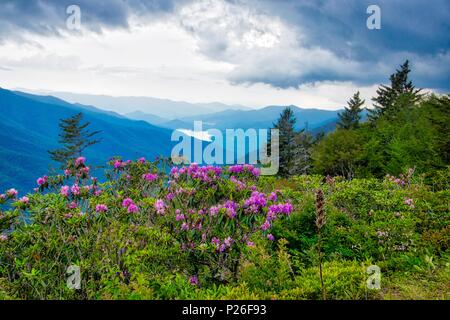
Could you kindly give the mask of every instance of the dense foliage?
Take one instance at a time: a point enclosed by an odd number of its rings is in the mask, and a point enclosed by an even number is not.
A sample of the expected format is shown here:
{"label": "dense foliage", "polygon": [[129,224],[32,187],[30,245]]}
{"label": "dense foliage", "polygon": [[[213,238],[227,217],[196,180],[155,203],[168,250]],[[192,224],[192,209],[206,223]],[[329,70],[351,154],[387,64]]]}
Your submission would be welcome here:
{"label": "dense foliage", "polygon": [[[259,170],[249,165],[239,165],[226,168],[191,166],[169,168],[167,161],[123,161],[117,158],[111,160],[106,182],[100,183],[92,177],[83,157],[70,163],[62,175],[38,178],[35,193],[20,197],[15,189],[10,189],[0,196],[0,298],[5,299],[322,299],[318,260],[322,258],[323,278],[327,299],[419,298],[448,299],[450,278],[449,257],[450,234],[449,191],[438,182],[431,188],[412,169],[398,177],[387,176],[383,179],[354,179],[350,181],[330,177],[325,180],[320,176],[299,176],[286,180],[273,177],[259,177]],[[327,219],[321,229],[321,258],[317,249],[316,192],[323,189],[322,210]],[[381,290],[368,289],[366,269],[371,265],[378,265],[382,271]],[[67,288],[67,268],[72,265],[80,266],[82,287],[78,290]],[[448,182],[449,173],[447,169],[442,174]]]}
{"label": "dense foliage", "polygon": [[399,97],[395,104],[397,108],[396,113],[380,117],[375,123],[364,123],[357,129],[345,130],[340,128],[327,136],[313,148],[312,155],[315,173],[334,175],[340,175],[348,178],[357,177],[376,177],[381,178],[387,174],[399,174],[411,167],[415,167],[417,172],[426,173],[432,178],[437,170],[441,170],[450,164],[448,156],[449,145],[450,101],[449,96],[429,96],[417,104],[413,105],[408,95],[407,95]]}

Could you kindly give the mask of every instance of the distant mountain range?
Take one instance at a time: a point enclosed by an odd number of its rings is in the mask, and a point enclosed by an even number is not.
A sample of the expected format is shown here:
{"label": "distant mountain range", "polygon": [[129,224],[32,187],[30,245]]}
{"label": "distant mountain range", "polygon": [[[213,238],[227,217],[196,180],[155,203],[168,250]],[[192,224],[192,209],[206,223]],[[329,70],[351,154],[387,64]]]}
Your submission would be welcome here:
{"label": "distant mountain range", "polygon": [[[266,129],[271,127],[286,106],[270,106],[260,109],[252,109],[239,106],[230,106],[218,103],[204,104],[194,104],[149,98],[122,98],[59,93],[59,97],[48,95],[39,95],[16,91],[11,91],[0,88],[0,111],[2,115],[0,119],[0,192],[9,187],[16,187],[28,191],[34,187],[36,178],[49,172],[50,166],[57,167],[51,162],[47,151],[58,148],[59,120],[82,112],[86,121],[90,121],[92,130],[101,130],[100,143],[86,150],[85,154],[91,164],[99,166],[104,164],[110,157],[118,155],[128,159],[135,159],[142,156],[151,159],[158,155],[169,156],[175,142],[171,142],[171,135],[174,129],[187,129],[181,131],[186,135],[191,135],[188,130],[193,130],[193,121],[203,121],[203,130],[214,128],[222,130],[229,129]],[[315,109],[305,109],[290,105],[294,112],[297,122],[297,130],[305,128],[313,133],[334,131],[340,110],[334,111]],[[66,97],[73,102],[63,101],[62,96]],[[128,113],[123,110],[137,110]]]}
{"label": "distant mountain range", "polygon": [[0,89],[0,163],[0,192],[7,188],[14,187],[29,191],[34,187],[36,178],[47,173],[51,164],[47,151],[58,147],[59,119],[67,118],[79,112],[83,112],[85,120],[91,122],[91,130],[100,130],[100,143],[86,150],[86,156],[92,165],[103,165],[111,157],[117,155],[132,159],[144,156],[151,159],[159,155],[169,155],[172,148],[170,138],[171,130],[155,126],[143,121],[135,121],[111,112],[106,112],[94,107],[68,103],[62,100],[49,96],[40,96]]}
{"label": "distant mountain range", "polygon": [[[240,128],[244,129],[253,128],[266,128],[271,127],[286,106],[270,106],[258,109],[237,105],[229,105],[221,103],[192,103],[147,97],[117,97],[102,95],[79,94],[64,92],[50,92],[51,95],[75,104],[89,105],[119,113],[130,119],[145,121],[153,125],[171,129],[185,129],[192,130],[194,121],[203,121],[204,129],[215,128],[219,129],[234,128]],[[296,129],[306,129],[313,133],[334,131],[340,110],[328,110],[304,108],[292,105],[291,106],[297,119]]]}
{"label": "distant mountain range", "polygon": [[232,106],[217,102],[209,103],[192,103],[147,97],[115,97],[103,95],[99,95],[79,94],[63,92],[49,92],[48,94],[72,103],[77,103],[85,105],[93,105],[100,108],[123,114],[131,112],[131,116],[135,112],[139,112],[148,114],[165,119],[166,121],[191,116],[214,113],[229,109],[242,110],[249,110],[250,108],[242,106]]}
{"label": "distant mountain range", "polygon": [[[269,106],[261,109],[251,110],[226,110],[214,113],[191,116],[168,121],[154,115],[141,112],[135,112],[124,115],[130,118],[143,120],[155,125],[171,129],[184,129],[193,130],[193,125],[194,121],[202,121],[204,129],[216,128],[221,130],[238,128],[245,129],[251,128],[260,129],[266,129],[272,127],[274,122],[278,119],[281,113],[286,106]],[[292,109],[297,120],[296,127],[297,130],[306,129],[307,131],[316,132],[322,131],[327,132],[334,130],[338,117],[338,113],[343,111],[341,110],[333,111],[317,109],[306,109],[291,105],[290,108]]]}

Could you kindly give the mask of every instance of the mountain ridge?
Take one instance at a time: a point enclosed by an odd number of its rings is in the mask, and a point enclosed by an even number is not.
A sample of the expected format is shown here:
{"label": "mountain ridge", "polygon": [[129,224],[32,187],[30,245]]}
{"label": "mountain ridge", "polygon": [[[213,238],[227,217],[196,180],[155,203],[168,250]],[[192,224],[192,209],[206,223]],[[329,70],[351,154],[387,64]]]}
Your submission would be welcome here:
{"label": "mountain ridge", "polygon": [[150,159],[156,156],[169,154],[172,147],[171,137],[171,130],[155,126],[143,121],[138,121],[112,115],[99,111],[94,111],[75,105],[45,97],[37,96],[33,99],[28,93],[23,95],[0,88],[0,111],[3,115],[0,119],[0,190],[14,186],[28,191],[35,186],[35,179],[40,175],[47,174],[51,165],[56,166],[50,159],[47,151],[58,147],[59,119],[67,118],[79,112],[83,112],[84,120],[91,123],[90,130],[101,130],[100,136],[101,142],[94,147],[86,149],[85,155],[93,166],[103,164],[112,156],[117,155],[126,158],[136,158],[144,156]]}

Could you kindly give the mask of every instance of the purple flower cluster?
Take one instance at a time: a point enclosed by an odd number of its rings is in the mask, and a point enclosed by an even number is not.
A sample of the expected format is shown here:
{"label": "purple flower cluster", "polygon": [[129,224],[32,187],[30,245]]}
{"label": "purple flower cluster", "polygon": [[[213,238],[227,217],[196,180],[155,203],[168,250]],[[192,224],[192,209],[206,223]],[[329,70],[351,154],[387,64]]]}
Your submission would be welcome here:
{"label": "purple flower cluster", "polygon": [[18,191],[16,189],[12,188],[6,191],[6,196],[11,199],[16,198],[18,195]]}
{"label": "purple flower cluster", "polygon": [[176,216],[176,221],[180,221],[185,220],[185,215],[180,213],[177,213]]}
{"label": "purple flower cluster", "polygon": [[154,173],[146,173],[148,174],[144,174],[143,173],[142,178],[145,180],[149,182],[152,182],[158,179],[158,174]]}
{"label": "purple flower cluster", "polygon": [[194,275],[195,276],[190,276],[189,278],[189,282],[192,286],[193,285],[197,286],[199,283],[198,277]]}
{"label": "purple flower cluster", "polygon": [[78,157],[75,161],[75,166],[77,167],[86,165],[85,164],[86,158],[84,157]]}
{"label": "purple flower cluster", "polygon": [[241,181],[237,179],[236,178],[235,176],[231,176],[229,180],[235,184],[238,191],[244,190],[245,188],[245,183],[244,183]]}
{"label": "purple flower cluster", "polygon": [[237,174],[244,173],[248,173],[254,176],[255,177],[259,177],[260,175],[260,169],[257,168],[252,165],[248,164],[243,164],[245,165],[238,165],[230,166],[227,170],[231,173]]}
{"label": "purple flower cluster", "polygon": [[236,211],[238,207],[236,203],[234,201],[230,200],[227,200],[223,206],[226,210],[226,213],[229,218],[235,218],[236,214]]}
{"label": "purple flower cluster", "polygon": [[70,187],[68,186],[62,186],[60,190],[60,194],[65,197],[68,197],[69,195]]}
{"label": "purple flower cluster", "polygon": [[412,177],[415,171],[415,169],[410,167],[406,173],[407,174],[400,174],[399,177],[392,176],[388,174],[387,176],[386,174],[386,179],[400,186],[404,186],[410,184],[411,182]]}
{"label": "purple flower cluster", "polygon": [[228,217],[232,219],[236,217],[237,211],[239,207],[238,204],[231,200],[227,200],[224,204],[215,206],[213,206],[209,209],[209,213],[211,217],[217,216],[219,213],[221,209],[225,209],[225,211]]}
{"label": "purple flower cluster", "polygon": [[36,182],[39,187],[44,186],[46,183],[47,185],[48,178],[47,176],[43,176],[43,177],[38,178]]}
{"label": "purple flower cluster", "polygon": [[123,169],[132,162],[131,160],[123,161],[120,159],[116,159],[115,161],[114,159],[113,165],[114,169],[118,170],[122,170]]}
{"label": "purple flower cluster", "polygon": [[127,198],[123,200],[122,205],[125,208],[127,208],[127,212],[130,213],[136,213],[140,210],[131,198]]}
{"label": "purple flower cluster", "polygon": [[291,203],[286,203],[282,204],[277,204],[269,206],[269,212],[272,212],[276,214],[284,214],[288,216],[292,213],[293,209],[293,207]]}
{"label": "purple flower cluster", "polygon": [[108,211],[108,207],[106,205],[102,204],[98,204],[97,206],[96,204],[96,212],[101,213],[107,212]]}
{"label": "purple flower cluster", "polygon": [[78,185],[76,184],[74,184],[70,189],[72,194],[75,196],[78,196],[80,193],[80,189]]}
{"label": "purple flower cluster", "polygon": [[166,214],[165,213],[166,206],[163,200],[159,199],[158,198],[155,202],[154,206],[158,214],[162,215]]}
{"label": "purple flower cluster", "polygon": [[67,198],[71,195],[74,197],[78,197],[82,196],[82,190],[84,193],[84,195],[92,191],[94,196],[98,196],[101,192],[96,185],[88,185],[80,187],[76,182],[75,184],[74,184],[70,187],[66,185],[60,187],[60,193],[63,197]]}
{"label": "purple flower cluster", "polygon": [[253,191],[250,198],[245,201],[245,205],[250,211],[254,213],[258,213],[261,208],[266,206],[267,202],[265,194],[257,191]]}
{"label": "purple flower cluster", "polygon": [[216,251],[219,252],[223,252],[231,247],[234,242],[234,240],[230,237],[225,238],[223,242],[223,244],[220,239],[216,237],[213,237],[211,241],[212,244],[216,247]]}
{"label": "purple flower cluster", "polygon": [[29,202],[29,198],[26,196],[25,196],[19,199],[20,204],[21,203],[27,205]]}
{"label": "purple flower cluster", "polygon": [[186,167],[180,167],[182,168],[174,167],[172,168],[170,174],[173,179],[177,180],[181,176],[185,175],[193,179],[198,180],[205,182],[210,182],[214,181],[218,179],[222,173],[222,168],[210,165],[206,166],[200,166],[193,162],[190,166]]}

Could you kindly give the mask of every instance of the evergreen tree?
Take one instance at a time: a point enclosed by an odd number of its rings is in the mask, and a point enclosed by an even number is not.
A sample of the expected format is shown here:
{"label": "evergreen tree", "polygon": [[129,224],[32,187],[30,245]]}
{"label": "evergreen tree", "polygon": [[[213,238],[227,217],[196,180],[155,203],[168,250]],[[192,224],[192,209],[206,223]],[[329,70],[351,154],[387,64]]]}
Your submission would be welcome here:
{"label": "evergreen tree", "polygon": [[359,91],[354,94],[352,98],[347,102],[348,105],[343,112],[339,114],[339,120],[337,124],[338,127],[344,129],[355,129],[359,127],[360,118],[361,118],[360,114],[363,108],[361,108],[364,104],[366,100],[361,100]]}
{"label": "evergreen tree", "polygon": [[408,77],[411,70],[409,66],[409,61],[406,60],[395,73],[390,76],[391,86],[381,85],[377,91],[377,96],[372,99],[374,102],[374,109],[369,110],[369,120],[373,122],[383,115],[388,113],[392,114],[399,110],[394,110],[393,106],[396,100],[400,95],[405,94],[410,98],[410,103],[413,104],[417,102],[422,96],[420,93],[421,89],[416,89]]}
{"label": "evergreen tree", "polygon": [[274,128],[279,130],[279,165],[280,163],[279,174],[281,176],[286,177],[292,174],[295,168],[296,147],[297,147],[295,139],[296,139],[296,134],[294,128],[296,121],[292,108],[286,107],[282,112],[278,121],[274,124]]}
{"label": "evergreen tree", "polygon": [[52,151],[48,151],[52,160],[61,163],[62,166],[66,165],[69,161],[81,156],[84,150],[88,147],[98,143],[101,141],[92,138],[100,132],[98,131],[91,132],[86,128],[91,124],[88,122],[82,123],[83,117],[83,113],[79,113],[67,119],[61,119],[59,125],[61,131],[59,135],[59,143],[63,145],[63,147]]}

